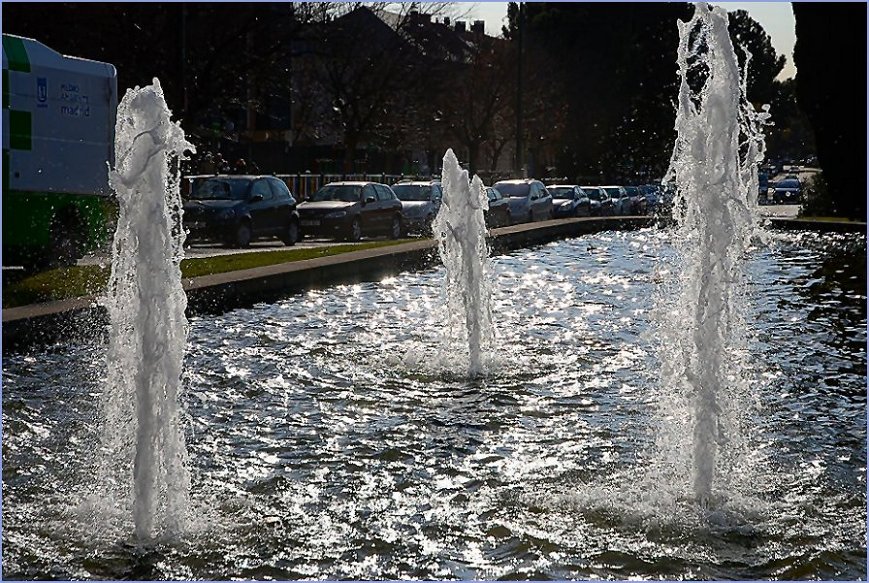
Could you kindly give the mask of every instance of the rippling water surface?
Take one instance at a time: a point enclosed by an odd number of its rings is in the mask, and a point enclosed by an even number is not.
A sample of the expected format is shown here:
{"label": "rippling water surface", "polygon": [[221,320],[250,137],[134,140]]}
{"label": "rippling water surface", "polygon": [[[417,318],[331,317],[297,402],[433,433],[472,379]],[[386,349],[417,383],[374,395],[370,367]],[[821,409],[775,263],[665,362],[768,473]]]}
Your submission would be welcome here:
{"label": "rippling water surface", "polygon": [[583,237],[493,258],[498,353],[492,356],[495,372],[471,381],[433,361],[441,343],[443,269],[405,274],[376,283],[334,287],[222,315],[192,318],[183,381],[196,527],[187,537],[141,549],[131,539],[132,517],[119,517],[95,529],[82,520],[96,456],[96,406],[105,375],[105,345],[59,345],[29,354],[3,357],[3,574],[5,578],[257,578],[444,579],[701,578],[866,579],[866,253],[864,237],[802,233],[773,236],[748,257],[748,334],[757,409],[751,412],[752,489],[727,507],[699,509],[688,499],[657,506],[653,493],[665,487],[643,472],[654,444],[655,408],[652,397],[659,370],[653,310],[674,269],[667,233],[648,230]]}

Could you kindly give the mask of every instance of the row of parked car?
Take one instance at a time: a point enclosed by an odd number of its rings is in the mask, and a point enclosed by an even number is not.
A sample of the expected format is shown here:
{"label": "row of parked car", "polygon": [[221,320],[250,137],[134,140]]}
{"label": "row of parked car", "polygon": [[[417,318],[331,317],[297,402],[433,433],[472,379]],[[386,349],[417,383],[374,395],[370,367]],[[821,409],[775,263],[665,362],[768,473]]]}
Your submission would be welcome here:
{"label": "row of parked car", "polygon": [[[272,176],[217,175],[201,179],[195,184],[184,206],[184,222],[190,240],[217,240],[231,246],[246,247],[255,238],[277,237],[287,245],[293,245],[304,236],[337,238],[358,241],[364,236],[381,235],[396,238],[408,233],[428,234],[444,197],[440,181],[404,181],[391,186],[374,182],[347,181],[325,184],[307,201],[298,203],[284,182]],[[546,185],[535,179],[503,180],[485,188],[489,208],[486,212],[487,226],[494,227],[565,217],[632,215],[655,213],[667,197],[658,185],[628,186],[582,186],[570,184]]]}

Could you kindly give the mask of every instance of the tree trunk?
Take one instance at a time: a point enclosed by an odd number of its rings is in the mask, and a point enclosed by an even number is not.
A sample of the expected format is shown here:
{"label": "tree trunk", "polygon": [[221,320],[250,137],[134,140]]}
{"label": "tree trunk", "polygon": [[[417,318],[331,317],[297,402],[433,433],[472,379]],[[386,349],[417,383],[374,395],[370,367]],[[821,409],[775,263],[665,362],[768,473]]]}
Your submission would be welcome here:
{"label": "tree trunk", "polygon": [[474,141],[467,144],[468,148],[468,169],[469,175],[473,176],[477,171],[477,161],[479,157],[480,143],[479,141]]}
{"label": "tree trunk", "polygon": [[491,158],[490,171],[494,174],[497,170],[498,162],[505,147],[507,143],[507,139],[497,144],[492,146],[491,151]]}

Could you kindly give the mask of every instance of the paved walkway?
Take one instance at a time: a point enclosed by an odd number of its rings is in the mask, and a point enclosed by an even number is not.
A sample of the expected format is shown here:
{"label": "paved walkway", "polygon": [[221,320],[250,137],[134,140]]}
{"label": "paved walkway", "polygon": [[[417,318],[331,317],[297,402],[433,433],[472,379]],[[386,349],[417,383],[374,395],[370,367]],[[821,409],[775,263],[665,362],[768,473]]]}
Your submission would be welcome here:
{"label": "paved walkway", "polygon": [[761,217],[779,218],[797,218],[801,205],[760,205],[759,208]]}

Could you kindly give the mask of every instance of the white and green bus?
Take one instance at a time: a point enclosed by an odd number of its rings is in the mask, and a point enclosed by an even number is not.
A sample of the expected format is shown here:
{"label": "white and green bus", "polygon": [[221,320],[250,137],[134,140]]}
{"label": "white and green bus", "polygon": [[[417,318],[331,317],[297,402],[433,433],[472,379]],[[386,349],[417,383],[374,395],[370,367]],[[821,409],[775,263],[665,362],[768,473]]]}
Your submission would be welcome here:
{"label": "white and green bus", "polygon": [[108,182],[108,168],[114,159],[114,130],[118,98],[116,68],[111,64],[61,55],[35,40],[2,34],[2,233],[3,265],[38,264],[46,262],[67,263],[106,241],[114,207]]}

